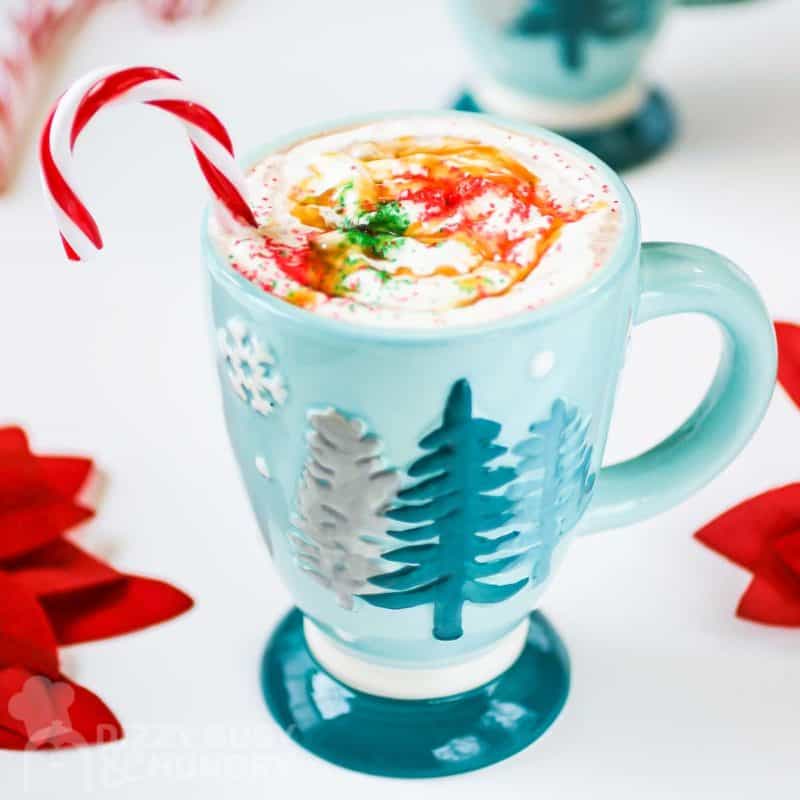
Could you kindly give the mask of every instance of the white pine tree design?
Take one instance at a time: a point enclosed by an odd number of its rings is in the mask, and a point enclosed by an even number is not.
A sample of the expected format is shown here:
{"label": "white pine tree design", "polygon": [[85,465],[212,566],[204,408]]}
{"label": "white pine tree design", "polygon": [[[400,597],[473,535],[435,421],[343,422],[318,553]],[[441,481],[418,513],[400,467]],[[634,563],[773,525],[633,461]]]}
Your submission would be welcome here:
{"label": "white pine tree design", "polygon": [[380,553],[389,545],[386,535],[388,522],[384,515],[395,495],[401,481],[397,472],[386,467],[381,456],[382,442],[375,436],[368,433],[366,424],[360,420],[347,418],[332,409],[310,413],[309,454],[297,493],[297,513],[293,522],[300,535],[291,535],[299,566],[336,595],[339,605],[346,609],[353,609],[353,596],[369,588],[368,579],[385,572]]}
{"label": "white pine tree design", "polygon": [[265,416],[270,415],[277,405],[282,405],[287,397],[287,390],[272,353],[256,336],[250,333],[246,325],[242,320],[234,318],[229,321],[226,327],[218,330],[218,349],[225,363],[227,376],[236,395],[257,412]]}

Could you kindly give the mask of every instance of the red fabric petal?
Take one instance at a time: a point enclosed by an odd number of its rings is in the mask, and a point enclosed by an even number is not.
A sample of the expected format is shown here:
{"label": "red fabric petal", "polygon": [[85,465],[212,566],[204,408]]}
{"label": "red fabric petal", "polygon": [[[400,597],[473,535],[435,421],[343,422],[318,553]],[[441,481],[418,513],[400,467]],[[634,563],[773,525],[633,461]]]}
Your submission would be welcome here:
{"label": "red fabric petal", "polygon": [[0,560],[18,557],[57,539],[67,530],[89,519],[94,515],[93,511],[68,501],[53,499],[34,505],[24,506],[0,512]]}
{"label": "red fabric petal", "polygon": [[104,638],[140,629],[169,619],[193,607],[189,596],[163,582],[120,573],[61,536],[66,530],[92,517],[93,511],[74,502],[74,497],[84,487],[94,468],[90,459],[58,456],[39,457],[30,452],[25,432],[19,428],[0,428],[0,749],[22,749],[76,746],[117,740],[124,734],[118,720],[99,698],[59,674],[57,643],[68,644]]}
{"label": "red fabric petal", "polygon": [[757,573],[742,598],[737,611],[737,615],[746,619],[764,624],[789,627],[800,627],[800,580],[787,569],[777,558],[773,557]]}
{"label": "red fabric petal", "polygon": [[27,452],[7,452],[0,449],[0,507],[5,508],[12,508],[23,503],[40,501],[54,496],[71,501],[87,481],[93,469],[93,462],[88,459],[76,457],[48,456],[43,457],[35,456]]}
{"label": "red fabric petal", "polygon": [[755,571],[760,561],[765,548],[769,543],[784,535],[800,529],[800,482],[775,489],[741,503],[718,517],[695,534],[696,538],[704,544],[742,567]]}
{"label": "red fabric petal", "polygon": [[0,750],[26,750],[27,741],[26,737],[4,728],[0,727]]}
{"label": "red fabric petal", "polygon": [[81,489],[87,481],[93,469],[93,462],[89,459],[77,457],[55,456],[37,457],[38,464],[41,470],[43,479],[49,488],[67,499],[72,499]]}
{"label": "red fabric petal", "polygon": [[774,549],[777,556],[795,575],[800,581],[800,530],[783,537],[775,542]]}
{"label": "red fabric petal", "polygon": [[10,577],[0,572],[0,660],[0,667],[25,666],[35,672],[51,676],[58,675],[58,656],[55,636],[47,617],[34,596]]}
{"label": "red fabric petal", "polygon": [[123,575],[106,564],[90,555],[69,541],[61,538],[15,561],[7,562],[4,567],[5,571],[30,592],[39,597],[79,591],[124,579]]}
{"label": "red fabric petal", "polygon": [[27,436],[24,430],[18,427],[5,427],[0,429],[0,454],[15,453],[30,453]]}
{"label": "red fabric petal", "polygon": [[123,738],[124,732],[121,724],[113,713],[100,698],[85,688],[70,681],[70,685],[75,690],[75,700],[69,710],[73,731],[77,733],[89,744],[104,744]]}
{"label": "red fabric petal", "polygon": [[48,496],[42,481],[42,473],[34,457],[24,452],[6,452],[0,451],[0,512],[26,504],[39,501]]}
{"label": "red fabric petal", "polygon": [[68,457],[37,457],[30,452],[24,431],[18,428],[1,428],[0,433],[0,560],[21,555],[52,541],[70,528],[90,518],[94,514],[91,510],[76,503],[72,500],[91,474],[92,462],[86,458]]}
{"label": "red fabric petal", "polygon": [[164,582],[137,576],[126,576],[125,580],[85,591],[44,598],[42,602],[60,644],[72,644],[106,638],[142,629],[170,619],[183,613],[193,607],[193,601],[188,595]]}
{"label": "red fabric petal", "polygon": [[775,327],[778,345],[778,380],[798,407],[800,407],[800,326],[785,322],[776,322]]}
{"label": "red fabric petal", "polygon": [[0,670],[0,746],[9,749],[31,749],[71,747],[109,742],[122,738],[123,730],[115,716],[96,695],[61,675],[52,680],[19,667]]}

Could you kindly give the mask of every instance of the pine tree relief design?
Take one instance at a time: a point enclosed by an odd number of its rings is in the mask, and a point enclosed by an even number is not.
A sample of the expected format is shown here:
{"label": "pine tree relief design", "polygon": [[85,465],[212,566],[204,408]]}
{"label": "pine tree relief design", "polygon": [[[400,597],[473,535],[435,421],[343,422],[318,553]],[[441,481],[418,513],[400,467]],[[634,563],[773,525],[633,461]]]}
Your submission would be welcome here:
{"label": "pine tree relief design", "polygon": [[323,586],[335,593],[340,606],[349,610],[353,609],[355,595],[369,588],[368,579],[386,570],[380,558],[381,552],[391,542],[386,536],[388,521],[385,516],[399,486],[400,479],[396,471],[386,467],[381,456],[383,444],[376,436],[368,433],[366,424],[360,420],[347,418],[334,409],[310,413],[309,453],[297,492],[297,512],[292,522],[299,533],[291,536],[298,565]]}
{"label": "pine tree relief design", "polygon": [[480,579],[499,575],[519,563],[523,555],[502,555],[519,537],[518,531],[491,538],[478,534],[494,531],[508,524],[513,516],[514,503],[502,494],[490,494],[514,480],[516,473],[512,467],[494,467],[488,466],[508,449],[495,443],[502,427],[497,422],[473,417],[471,387],[464,378],[454,384],[447,399],[441,426],[419,442],[419,447],[429,452],[414,462],[408,471],[408,476],[421,480],[397,494],[401,502],[386,513],[389,518],[412,526],[391,532],[391,536],[409,545],[384,552],[383,559],[406,566],[370,579],[371,584],[392,591],[362,596],[367,603],[387,609],[405,609],[427,604],[433,604],[433,636],[441,640],[456,640],[463,635],[462,614],[465,603],[499,603],[515,595],[529,582],[527,578],[508,584],[487,583]]}
{"label": "pine tree relief design", "polygon": [[246,325],[242,320],[234,318],[217,332],[219,353],[224,362],[224,368],[232,388],[237,397],[263,416],[267,416],[286,401],[287,389],[271,352],[256,336],[250,333]]}
{"label": "pine tree relief design", "polygon": [[590,502],[595,479],[591,471],[592,448],[587,442],[587,432],[591,420],[582,417],[577,409],[558,399],[553,404],[550,415],[546,420],[533,423],[529,429],[531,436],[514,447],[512,452],[519,457],[517,472],[521,477],[507,489],[506,496],[516,504],[517,519],[522,525],[526,520],[529,526],[523,538],[533,551],[532,584],[538,584],[546,580],[550,572],[553,550],[561,537],[574,527]]}
{"label": "pine tree relief design", "polygon": [[573,71],[580,71],[585,65],[586,58],[585,49],[587,37],[592,36],[608,39],[619,38],[637,33],[648,27],[651,16],[650,0],[530,0],[528,7],[512,24],[511,33],[522,36],[556,35],[560,43],[561,60],[565,67]]}

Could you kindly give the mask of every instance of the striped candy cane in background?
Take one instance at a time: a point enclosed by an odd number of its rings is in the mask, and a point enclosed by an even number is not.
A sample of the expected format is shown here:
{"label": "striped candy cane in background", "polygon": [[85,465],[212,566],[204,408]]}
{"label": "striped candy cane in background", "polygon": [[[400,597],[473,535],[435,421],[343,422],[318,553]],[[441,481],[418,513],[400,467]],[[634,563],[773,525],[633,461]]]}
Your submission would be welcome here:
{"label": "striped candy cane in background", "polygon": [[178,77],[160,68],[142,66],[118,69],[108,68],[93,72],[74,83],[56,104],[43,130],[40,145],[40,162],[43,187],[54,212],[66,253],[71,260],[87,260],[103,247],[103,241],[94,218],[76,192],[73,176],[73,151],[78,137],[97,112],[106,107],[123,103],[140,103],[159,108],[181,122],[185,127],[199,165],[218,206],[240,223],[255,227],[256,221],[246,198],[244,176],[235,161],[233,147],[227,131],[217,117],[194,97]]}
{"label": "striped candy cane in background", "polygon": [[38,97],[47,66],[53,61],[61,47],[93,8],[98,4],[99,0],[17,0],[0,13],[0,191],[7,187],[18,152],[25,140],[25,132]]}
{"label": "striped candy cane in background", "polygon": [[214,4],[214,0],[139,0],[141,6],[150,14],[168,22],[173,22],[190,17],[197,16],[207,13]]}

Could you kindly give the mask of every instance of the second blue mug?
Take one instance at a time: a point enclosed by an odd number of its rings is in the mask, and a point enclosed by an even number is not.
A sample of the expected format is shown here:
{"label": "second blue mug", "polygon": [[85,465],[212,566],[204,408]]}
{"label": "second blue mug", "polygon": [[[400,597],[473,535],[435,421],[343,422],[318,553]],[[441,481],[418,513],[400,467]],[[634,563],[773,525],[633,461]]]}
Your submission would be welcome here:
{"label": "second blue mug", "polygon": [[674,133],[674,116],[664,94],[647,86],[640,73],[642,62],[673,0],[452,0],[454,15],[468,45],[476,67],[476,76],[456,106],[461,110],[478,111],[499,114],[557,130],[600,156],[616,169],[628,168],[653,156],[670,142]]}

